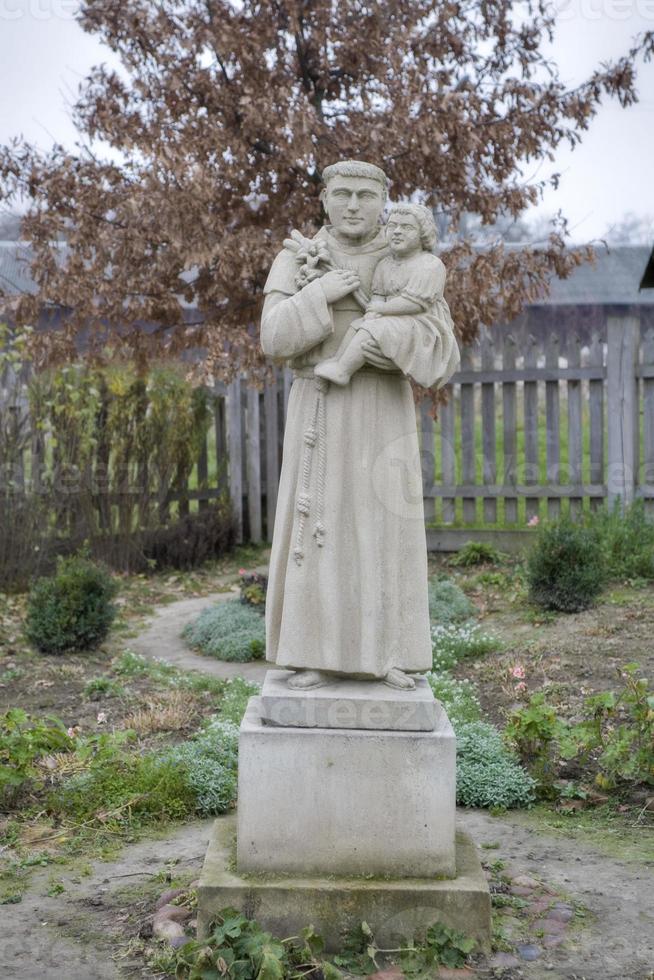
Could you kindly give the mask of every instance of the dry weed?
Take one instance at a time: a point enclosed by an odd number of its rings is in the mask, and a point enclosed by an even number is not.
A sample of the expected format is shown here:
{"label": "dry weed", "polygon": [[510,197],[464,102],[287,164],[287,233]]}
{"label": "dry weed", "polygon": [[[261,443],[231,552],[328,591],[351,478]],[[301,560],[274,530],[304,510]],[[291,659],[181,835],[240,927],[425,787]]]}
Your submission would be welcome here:
{"label": "dry weed", "polygon": [[124,728],[133,730],[140,735],[144,735],[160,732],[171,732],[184,730],[192,727],[198,713],[198,700],[193,694],[183,691],[171,691],[148,699],[144,707],[124,718],[123,723]]}

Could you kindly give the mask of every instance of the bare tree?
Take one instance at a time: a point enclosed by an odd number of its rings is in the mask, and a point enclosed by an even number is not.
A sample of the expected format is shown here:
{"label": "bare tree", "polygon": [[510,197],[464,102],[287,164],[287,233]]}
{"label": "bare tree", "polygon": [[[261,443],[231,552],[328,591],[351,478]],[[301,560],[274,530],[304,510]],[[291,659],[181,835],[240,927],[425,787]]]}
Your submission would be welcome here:
{"label": "bare tree", "polygon": [[[207,348],[207,368],[226,377],[242,365],[261,370],[255,328],[271,258],[293,224],[308,234],[319,225],[320,170],[340,158],[354,157],[379,163],[392,179],[395,199],[422,189],[422,199],[456,224],[464,213],[475,213],[486,226],[505,214],[516,220],[557,177],[534,184],[522,179],[526,164],[550,156],[561,143],[577,144],[604,97],[614,97],[625,107],[636,101],[635,62],[654,51],[654,33],[643,35],[617,62],[602,65],[581,85],[568,89],[541,48],[554,29],[550,7],[541,1],[483,3],[478,0],[392,0],[363,4],[356,0],[240,0],[86,0],[79,23],[120,57],[122,71],[96,66],[81,87],[74,109],[80,148],[76,153],[57,145],[45,154],[20,140],[0,149],[0,191],[9,204],[21,196],[31,203],[22,227],[33,246],[37,294],[20,298],[16,312],[20,322],[34,321],[43,304],[59,304],[69,311],[65,330],[37,334],[35,353],[41,360],[71,357],[81,330],[89,351],[99,356],[110,340],[114,351],[146,360],[153,352],[175,354],[199,345]],[[466,236],[451,242],[444,257],[450,273],[448,295],[463,340],[472,339],[480,324],[515,315],[527,300],[543,292],[551,275],[566,276],[589,252],[565,248],[565,223],[560,222],[541,248],[505,249],[501,240],[477,251]],[[67,245],[65,260],[53,244],[64,235]]]}

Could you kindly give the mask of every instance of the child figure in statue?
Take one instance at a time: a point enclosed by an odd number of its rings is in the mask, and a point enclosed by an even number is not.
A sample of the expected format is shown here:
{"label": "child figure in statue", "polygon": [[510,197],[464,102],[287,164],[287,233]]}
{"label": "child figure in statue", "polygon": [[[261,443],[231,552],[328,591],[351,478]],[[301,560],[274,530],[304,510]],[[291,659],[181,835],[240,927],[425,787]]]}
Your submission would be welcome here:
{"label": "child figure in statue", "polygon": [[429,387],[440,376],[435,385],[439,388],[451,374],[450,361],[454,357],[452,323],[448,306],[443,295],[446,273],[442,261],[432,253],[437,236],[433,215],[428,208],[417,204],[394,205],[387,220],[386,235],[391,254],[380,261],[376,268],[372,284],[372,296],[364,317],[354,320],[335,356],[318,364],[314,370],[316,376],[342,386],[348,384],[353,374],[367,363],[362,345],[373,336],[384,355],[418,383]]}

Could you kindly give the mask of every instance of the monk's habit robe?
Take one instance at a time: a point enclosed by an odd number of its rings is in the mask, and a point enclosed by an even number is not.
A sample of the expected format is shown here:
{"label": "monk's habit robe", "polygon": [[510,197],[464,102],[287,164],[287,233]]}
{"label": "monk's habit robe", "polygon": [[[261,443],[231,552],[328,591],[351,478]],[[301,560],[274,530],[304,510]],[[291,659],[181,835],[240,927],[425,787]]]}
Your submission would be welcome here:
{"label": "monk's habit robe", "polygon": [[[313,377],[313,367],[321,360],[334,355],[351,323],[363,313],[351,294],[328,306],[318,278],[298,291],[295,281],[299,267],[293,254],[285,249],[275,259],[266,285],[260,342],[266,355],[289,364],[295,373],[288,404],[266,607],[267,659],[284,668],[313,669],[365,678],[383,678],[393,666],[408,672],[427,672],[432,664],[428,602],[427,556],[416,414],[410,383],[400,371],[386,372],[367,366],[355,373],[347,387],[336,387]],[[383,232],[367,245],[343,246],[323,227],[317,237],[327,243],[334,266],[356,271],[364,291],[369,295],[375,266],[388,252]],[[457,368],[448,342],[449,359],[435,373],[432,384],[440,383]],[[451,333],[451,320],[441,328]]]}

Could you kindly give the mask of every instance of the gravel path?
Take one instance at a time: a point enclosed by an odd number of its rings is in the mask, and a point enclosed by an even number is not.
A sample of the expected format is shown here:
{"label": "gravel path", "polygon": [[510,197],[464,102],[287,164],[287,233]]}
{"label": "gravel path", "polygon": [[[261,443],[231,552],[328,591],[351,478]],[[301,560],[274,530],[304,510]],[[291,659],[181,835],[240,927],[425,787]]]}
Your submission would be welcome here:
{"label": "gravel path", "polygon": [[144,656],[161,659],[182,669],[198,671],[215,677],[228,678],[238,675],[261,682],[269,666],[260,660],[249,663],[226,663],[207,656],[197,654],[188,649],[181,637],[182,629],[205,609],[220,601],[235,599],[234,592],[209,594],[203,597],[178,601],[174,603],[154,608],[152,621],[148,628],[136,638],[130,640],[130,649]]}

